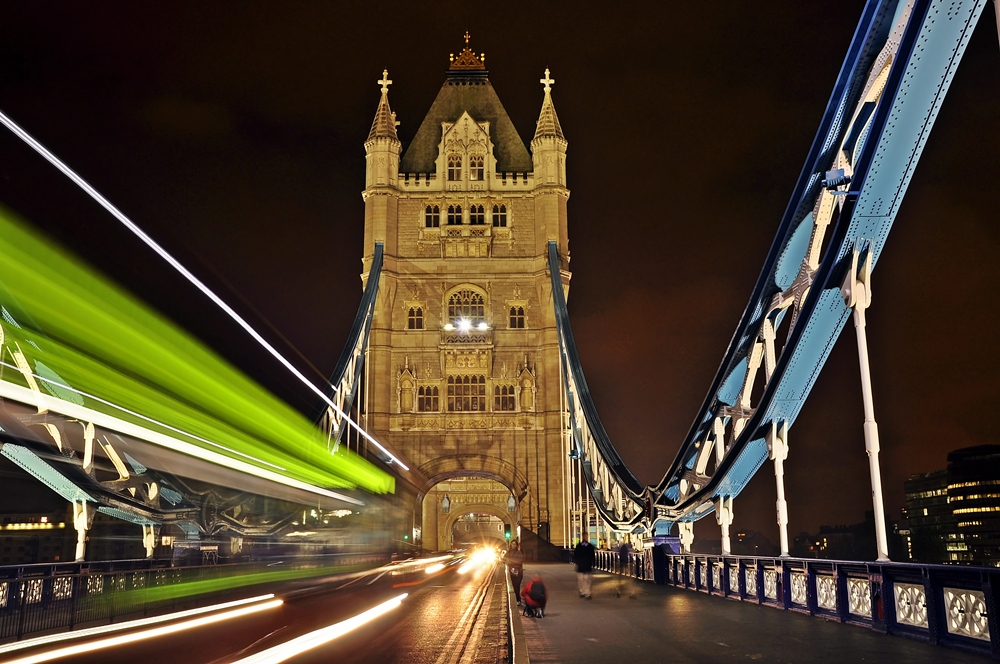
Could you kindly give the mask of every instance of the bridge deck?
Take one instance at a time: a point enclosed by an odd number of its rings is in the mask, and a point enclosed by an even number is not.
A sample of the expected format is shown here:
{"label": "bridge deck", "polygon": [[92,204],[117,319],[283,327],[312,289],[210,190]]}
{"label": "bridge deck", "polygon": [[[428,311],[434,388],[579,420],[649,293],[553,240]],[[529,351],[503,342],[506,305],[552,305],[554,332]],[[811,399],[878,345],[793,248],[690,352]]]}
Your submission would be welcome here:
{"label": "bridge deck", "polygon": [[572,564],[538,564],[525,566],[525,580],[537,572],[544,578],[550,598],[544,619],[521,618],[531,664],[559,662],[606,664],[613,662],[698,662],[735,661],[843,663],[857,661],[894,661],[938,663],[986,662],[988,657],[938,646],[902,637],[892,636],[778,609],[734,601],[685,590],[632,580],[638,592],[635,600],[614,595],[618,577],[602,572],[594,572],[592,601],[578,598],[576,576]]}

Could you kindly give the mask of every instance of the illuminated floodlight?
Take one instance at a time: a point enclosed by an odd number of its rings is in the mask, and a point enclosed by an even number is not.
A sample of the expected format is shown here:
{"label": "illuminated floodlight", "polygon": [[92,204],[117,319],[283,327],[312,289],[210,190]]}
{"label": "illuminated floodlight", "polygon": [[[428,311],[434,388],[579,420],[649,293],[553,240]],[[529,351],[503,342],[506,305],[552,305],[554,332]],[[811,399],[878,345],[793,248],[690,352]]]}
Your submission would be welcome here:
{"label": "illuminated floodlight", "polygon": [[481,321],[477,326],[478,330],[482,331],[486,331],[489,329],[488,325],[485,321]]}
{"label": "illuminated floodlight", "polygon": [[458,320],[458,325],[457,325],[459,332],[464,333],[468,333],[472,328],[472,323],[469,319],[462,318]]}
{"label": "illuminated floodlight", "polygon": [[182,622],[133,633],[116,636],[30,655],[14,660],[8,660],[7,664],[36,664],[62,658],[170,634],[243,616],[277,607],[283,604],[281,599],[266,602]]}
{"label": "illuminated floodlight", "polygon": [[454,330],[455,326],[451,323],[448,323],[444,325],[444,330],[449,332]]}
{"label": "illuminated floodlight", "polygon": [[141,627],[153,624],[180,619],[202,614],[273,599],[273,593],[239,600],[136,620],[117,623],[91,628],[43,636],[7,644],[0,646],[0,654],[7,653],[28,648],[56,643],[68,640],[75,640],[103,634]]}
{"label": "illuminated floodlight", "polygon": [[408,594],[404,593],[354,617],[309,633],[237,661],[233,664],[278,664],[309,650],[323,645],[352,631],[398,607]]}

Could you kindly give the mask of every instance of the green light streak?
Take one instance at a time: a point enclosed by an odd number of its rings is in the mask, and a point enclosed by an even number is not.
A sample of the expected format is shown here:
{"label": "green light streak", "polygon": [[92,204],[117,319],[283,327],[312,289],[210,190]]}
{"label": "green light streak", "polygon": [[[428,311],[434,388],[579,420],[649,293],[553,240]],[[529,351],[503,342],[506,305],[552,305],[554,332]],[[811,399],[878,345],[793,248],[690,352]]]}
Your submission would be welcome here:
{"label": "green light streak", "polygon": [[[0,286],[7,292],[0,297],[22,328],[3,323],[5,361],[9,361],[16,343],[32,363],[43,363],[51,372],[41,371],[33,364],[35,374],[55,372],[72,387],[283,469],[281,474],[324,487],[360,487],[379,494],[394,490],[394,478],[369,462],[343,448],[331,455],[316,427],[303,416],[205,347],[197,340],[101,276],[33,232],[0,209]],[[82,398],[88,407],[238,458],[244,458],[147,422],[93,399]],[[5,367],[2,379],[26,386],[21,375]]]}
{"label": "green light streak", "polygon": [[121,601],[127,604],[132,601],[132,597],[138,596],[144,604],[230,590],[249,586],[288,581],[360,571],[371,567],[371,565],[342,565],[308,568],[297,568],[246,573],[238,572],[209,579],[194,580],[159,586],[154,586],[126,591],[121,595]]}

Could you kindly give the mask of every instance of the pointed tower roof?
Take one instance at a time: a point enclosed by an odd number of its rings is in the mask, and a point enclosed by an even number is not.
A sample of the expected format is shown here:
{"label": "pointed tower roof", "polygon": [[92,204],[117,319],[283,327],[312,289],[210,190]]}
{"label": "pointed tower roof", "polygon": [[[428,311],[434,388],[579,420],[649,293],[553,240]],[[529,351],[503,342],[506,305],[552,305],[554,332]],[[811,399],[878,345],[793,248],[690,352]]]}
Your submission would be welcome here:
{"label": "pointed tower roof", "polygon": [[535,135],[533,141],[545,137],[554,137],[564,141],[566,140],[561,128],[551,97],[551,86],[556,81],[550,77],[550,69],[545,69],[545,78],[539,80],[544,86],[544,97],[542,106],[538,121]]}
{"label": "pointed tower roof", "polygon": [[388,78],[387,70],[384,70],[382,79],[376,82],[381,86],[382,94],[369,135],[368,142],[378,138],[390,138],[398,141],[396,126],[395,114],[391,111],[388,100],[388,86],[393,83]]}
{"label": "pointed tower roof", "polygon": [[478,122],[489,122],[489,131],[499,172],[530,172],[534,169],[531,156],[490,83],[484,61],[484,53],[477,56],[468,46],[468,33],[466,33],[466,48],[457,56],[451,55],[451,63],[443,85],[401,159],[400,173],[434,173],[443,123],[457,121],[466,110]]}

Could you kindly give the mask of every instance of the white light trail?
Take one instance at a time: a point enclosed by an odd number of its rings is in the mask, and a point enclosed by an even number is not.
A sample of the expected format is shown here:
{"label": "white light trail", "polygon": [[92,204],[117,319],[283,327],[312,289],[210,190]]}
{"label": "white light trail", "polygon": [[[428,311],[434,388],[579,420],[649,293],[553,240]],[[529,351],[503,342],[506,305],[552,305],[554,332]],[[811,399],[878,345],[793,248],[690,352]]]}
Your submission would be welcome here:
{"label": "white light trail", "polygon": [[374,445],[405,470],[410,469],[391,453],[386,448],[351,419],[349,415],[339,408],[335,402],[309,380],[243,318],[199,279],[80,176],[7,116],[0,111],[0,122],[9,129],[93,198],[97,202],[172,266],[228,315],[265,349],[308,388],[317,395],[339,415],[349,422],[363,437]]}
{"label": "white light trail", "polygon": [[362,501],[284,475],[222,454],[135,424],[101,412],[0,380],[0,396],[31,405],[41,404],[44,408],[134,437],[138,439],[216,464],[291,487],[358,505],[364,505]]}
{"label": "white light trail", "polygon": [[[281,471],[287,470],[280,466],[257,458],[253,456],[225,446],[221,444],[190,433],[114,403],[98,396],[87,393],[68,385],[50,379],[32,372],[28,372],[34,378],[63,389],[74,392],[89,399],[97,401],[123,412],[188,437],[224,450],[229,453],[244,457],[258,463],[269,466]],[[8,367],[23,374],[22,368],[0,360],[0,366]]]}
{"label": "white light trail", "polygon": [[157,637],[227,620],[278,607],[282,604],[282,600],[274,600],[260,604],[257,604],[195,619],[129,634],[120,635],[86,643],[61,648],[23,657],[15,660],[8,660],[6,664],[37,664],[61,658]]}
{"label": "white light trail", "polygon": [[408,594],[404,593],[354,617],[309,633],[237,661],[233,664],[277,664],[309,650],[325,644],[381,616],[398,607]]}
{"label": "white light trail", "polygon": [[274,598],[273,593],[194,609],[192,609],[158,616],[80,630],[48,635],[7,644],[0,646],[0,654],[56,643],[63,641],[80,639],[107,633],[137,628],[168,621],[181,619],[210,612],[222,610],[268,600]]}

